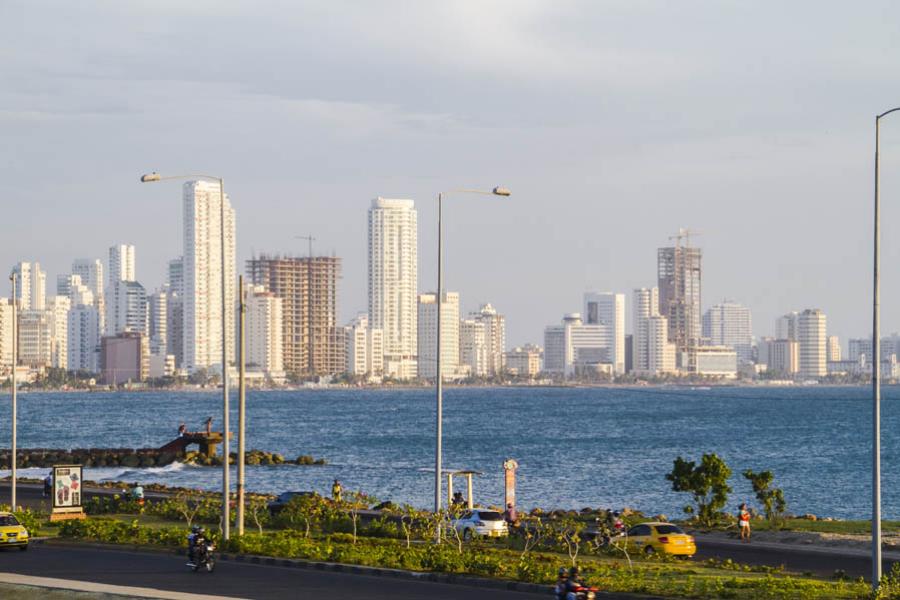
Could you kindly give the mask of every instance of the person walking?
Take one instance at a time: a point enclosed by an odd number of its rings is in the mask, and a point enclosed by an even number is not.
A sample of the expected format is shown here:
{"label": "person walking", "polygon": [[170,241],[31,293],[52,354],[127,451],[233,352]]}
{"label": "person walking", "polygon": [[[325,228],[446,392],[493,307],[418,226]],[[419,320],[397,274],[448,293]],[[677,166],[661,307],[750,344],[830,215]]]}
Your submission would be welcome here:
{"label": "person walking", "polygon": [[751,536],[751,529],[750,524],[751,514],[746,504],[747,503],[741,503],[738,515],[738,521],[740,533],[740,539],[744,542],[749,543]]}
{"label": "person walking", "polygon": [[332,497],[335,502],[341,502],[342,486],[339,480],[335,478],[332,488]]}
{"label": "person walking", "polygon": [[206,421],[205,423],[205,427],[206,435],[207,437],[211,436],[212,430],[212,423],[213,419],[211,415]]}

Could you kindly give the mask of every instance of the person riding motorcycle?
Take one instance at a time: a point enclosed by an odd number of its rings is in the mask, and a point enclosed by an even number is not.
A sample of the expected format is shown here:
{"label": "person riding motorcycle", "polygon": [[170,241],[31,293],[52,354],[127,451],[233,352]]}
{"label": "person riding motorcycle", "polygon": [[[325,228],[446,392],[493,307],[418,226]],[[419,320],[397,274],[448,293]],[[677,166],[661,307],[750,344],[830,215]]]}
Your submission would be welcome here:
{"label": "person riding motorcycle", "polygon": [[565,600],[567,595],[566,586],[568,579],[568,570],[564,567],[560,567],[558,571],[558,578],[554,590],[556,600]]}
{"label": "person riding motorcycle", "polygon": [[191,532],[188,536],[188,560],[189,566],[194,566],[196,549],[199,545],[199,544],[205,540],[205,532],[202,526],[194,525],[191,530]]}
{"label": "person riding motorcycle", "polygon": [[578,593],[584,586],[579,576],[579,570],[577,566],[573,566],[569,571],[568,579],[565,586],[566,593],[565,600],[577,600],[578,596]]}

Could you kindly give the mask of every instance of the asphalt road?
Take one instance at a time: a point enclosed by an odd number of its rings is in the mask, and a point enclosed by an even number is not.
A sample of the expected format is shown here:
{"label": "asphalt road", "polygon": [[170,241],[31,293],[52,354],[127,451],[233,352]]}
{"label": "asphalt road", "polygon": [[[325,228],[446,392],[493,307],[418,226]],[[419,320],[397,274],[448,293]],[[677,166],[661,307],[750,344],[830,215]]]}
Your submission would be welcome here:
{"label": "asphalt road", "polygon": [[227,561],[219,561],[213,573],[190,572],[185,566],[185,557],[166,553],[147,553],[89,548],[65,547],[34,543],[27,553],[12,549],[0,550],[0,571],[37,576],[152,588],[172,591],[269,600],[308,598],[394,600],[427,599],[431,600],[456,599],[486,600],[496,598],[531,600],[542,597],[534,594],[504,591],[493,589],[321,571],[288,567],[267,566]]}
{"label": "asphalt road", "polygon": [[[43,486],[40,484],[17,482],[17,504],[34,509],[39,509],[49,512],[51,504],[51,499],[42,496]],[[83,503],[88,502],[93,496],[110,496],[121,492],[121,489],[95,488],[88,486],[84,488]],[[10,504],[10,481],[0,481],[0,504]],[[147,491],[144,496],[149,500],[162,497],[163,494]]]}
{"label": "asphalt road", "polygon": [[[807,572],[824,576],[832,576],[836,570],[844,570],[848,576],[855,578],[861,576],[870,579],[872,570],[872,562],[866,552],[852,551],[835,551],[829,548],[819,552],[816,548],[772,547],[780,545],[713,541],[697,538],[698,550],[694,560],[707,558],[730,559],[736,562],[753,565],[784,566],[786,570],[801,573]],[[883,563],[883,572],[888,573],[895,560],[884,558]]]}

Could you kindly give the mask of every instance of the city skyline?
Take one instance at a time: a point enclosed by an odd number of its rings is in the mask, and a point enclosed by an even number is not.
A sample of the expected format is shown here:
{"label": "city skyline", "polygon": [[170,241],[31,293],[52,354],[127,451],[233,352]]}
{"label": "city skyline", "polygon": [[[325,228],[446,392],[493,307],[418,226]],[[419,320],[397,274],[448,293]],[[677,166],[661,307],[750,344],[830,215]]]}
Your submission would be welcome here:
{"label": "city skyline", "polygon": [[[588,289],[628,291],[654,284],[654,252],[680,227],[696,227],[704,254],[704,298],[732,298],[752,308],[757,324],[767,324],[790,307],[820,306],[829,316],[830,329],[845,340],[868,331],[872,118],[886,99],[900,97],[900,83],[882,75],[900,67],[889,25],[900,17],[900,6],[876,2],[877,21],[837,4],[781,6],[776,20],[769,11],[726,7],[557,6],[537,3],[510,13],[508,5],[419,6],[401,11],[359,7],[344,19],[332,19],[341,8],[312,3],[284,10],[277,21],[237,6],[211,17],[222,32],[202,52],[192,51],[190,20],[177,18],[200,8],[88,4],[52,9],[30,3],[6,3],[0,13],[12,27],[0,44],[19,59],[0,66],[15,92],[3,92],[0,119],[10,142],[0,152],[16,176],[0,178],[0,197],[21,209],[0,254],[0,265],[38,259],[50,274],[66,273],[71,256],[101,258],[110,244],[126,241],[138,247],[143,285],[154,290],[180,243],[175,219],[149,220],[150,214],[170,214],[175,189],[135,184],[145,171],[211,170],[225,176],[240,211],[252,210],[256,218],[243,220],[236,254],[240,265],[256,250],[298,254],[305,250],[295,235],[313,231],[319,252],[345,257],[340,323],[365,309],[365,224],[347,217],[377,196],[414,198],[420,214],[419,280],[433,279],[436,192],[455,185],[507,185],[516,192],[509,202],[460,200],[446,213],[447,288],[460,290],[465,312],[487,301],[507,308],[510,346],[540,340],[542,327],[579,306],[570,299]],[[900,190],[900,128],[888,122],[883,125],[882,174],[886,224],[900,211],[890,199]],[[891,275],[890,258],[900,255],[900,237],[885,229],[884,331],[900,330],[900,277]],[[321,47],[340,48],[326,60],[296,65],[293,56],[321,55]],[[400,31],[424,49],[420,57],[397,48]],[[296,80],[275,80],[261,65],[297,74]],[[232,38],[249,40],[238,49],[225,41]],[[214,68],[225,60],[232,66],[227,73]],[[424,43],[423,32],[445,43]]]}

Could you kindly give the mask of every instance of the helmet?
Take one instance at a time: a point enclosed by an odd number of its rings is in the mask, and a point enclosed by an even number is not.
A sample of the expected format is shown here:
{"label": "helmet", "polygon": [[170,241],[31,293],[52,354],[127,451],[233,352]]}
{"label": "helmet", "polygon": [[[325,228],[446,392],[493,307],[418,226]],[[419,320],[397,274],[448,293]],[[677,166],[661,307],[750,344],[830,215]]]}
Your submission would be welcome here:
{"label": "helmet", "polygon": [[569,573],[571,577],[573,577],[577,575],[579,571],[579,570],[577,566],[572,566],[569,572]]}
{"label": "helmet", "polygon": [[194,525],[191,529],[192,533],[198,533],[202,531],[202,527],[199,525]]}
{"label": "helmet", "polygon": [[564,567],[560,567],[558,571],[558,575],[559,577],[563,577],[567,576],[568,573],[566,568]]}

